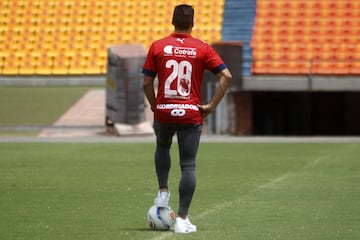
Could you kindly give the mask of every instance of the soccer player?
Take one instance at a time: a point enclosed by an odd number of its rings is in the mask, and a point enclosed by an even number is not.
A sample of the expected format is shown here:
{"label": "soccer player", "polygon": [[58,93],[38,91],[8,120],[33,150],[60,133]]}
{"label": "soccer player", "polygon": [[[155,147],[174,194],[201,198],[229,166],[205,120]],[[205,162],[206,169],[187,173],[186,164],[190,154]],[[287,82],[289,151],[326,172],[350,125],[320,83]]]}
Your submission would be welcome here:
{"label": "soccer player", "polygon": [[[181,176],[178,189],[179,193],[179,208],[175,223],[175,233],[188,233],[197,231],[196,226],[191,223],[188,217],[188,213],[195,189],[196,183],[196,159],[202,128],[203,119],[214,110],[225,94],[231,81],[231,73],[214,49],[202,41],[192,37],[191,32],[193,27],[194,11],[193,7],[183,4],[175,7],[172,20],[175,30],[171,35],[153,42],[148,52],[142,71],[144,78],[143,86],[145,95],[154,113],[154,131],[156,136],[155,165],[159,188],[154,204],[159,207],[168,207],[170,194],[168,186],[168,179],[171,162],[170,155],[170,148],[172,144],[172,138],[176,132],[180,158]],[[206,104],[201,104],[201,86],[203,75],[206,68],[217,75],[219,82],[211,101]],[[156,75],[158,79],[157,94],[154,89],[154,82]]]}

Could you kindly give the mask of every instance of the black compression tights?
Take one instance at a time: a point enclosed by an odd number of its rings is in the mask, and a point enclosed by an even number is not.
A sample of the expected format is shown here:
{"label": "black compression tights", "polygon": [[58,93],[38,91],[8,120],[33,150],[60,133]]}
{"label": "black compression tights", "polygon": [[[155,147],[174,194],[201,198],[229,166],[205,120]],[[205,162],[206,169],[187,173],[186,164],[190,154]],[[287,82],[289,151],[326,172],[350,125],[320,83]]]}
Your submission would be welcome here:
{"label": "black compression tights", "polygon": [[154,127],[157,138],[157,144],[155,154],[155,164],[157,176],[158,178],[159,188],[168,188],[168,182],[169,172],[171,165],[170,149],[172,142],[172,138],[176,131],[178,140],[181,172],[181,176],[178,189],[179,193],[179,204],[178,215],[188,215],[188,211],[195,191],[196,183],[196,158],[201,132],[201,125],[187,124],[162,124],[155,122]]}

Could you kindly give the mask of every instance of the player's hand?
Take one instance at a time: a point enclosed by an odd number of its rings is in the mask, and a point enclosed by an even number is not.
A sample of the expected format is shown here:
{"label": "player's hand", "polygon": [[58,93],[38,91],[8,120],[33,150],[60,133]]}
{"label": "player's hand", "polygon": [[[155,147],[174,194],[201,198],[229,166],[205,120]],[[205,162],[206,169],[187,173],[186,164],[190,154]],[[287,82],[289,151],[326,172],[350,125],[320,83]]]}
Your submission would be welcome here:
{"label": "player's hand", "polygon": [[203,105],[198,105],[199,108],[201,112],[202,116],[203,120],[204,119],[215,110],[212,106],[211,104],[207,104]]}

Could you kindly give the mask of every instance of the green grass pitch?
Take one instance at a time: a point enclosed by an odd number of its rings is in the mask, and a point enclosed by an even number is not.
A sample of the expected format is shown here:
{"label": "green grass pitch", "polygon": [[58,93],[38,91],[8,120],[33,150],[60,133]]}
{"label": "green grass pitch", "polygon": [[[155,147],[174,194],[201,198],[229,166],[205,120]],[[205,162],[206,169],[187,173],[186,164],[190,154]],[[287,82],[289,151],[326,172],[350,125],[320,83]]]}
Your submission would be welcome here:
{"label": "green grass pitch", "polygon": [[50,125],[54,122],[84,94],[88,90],[92,88],[80,87],[5,87],[0,87],[0,126],[9,126],[28,125],[26,126]]}
{"label": "green grass pitch", "polygon": [[[198,154],[198,184],[190,212],[192,222],[198,226],[198,232],[187,235],[176,235],[171,232],[155,232],[150,230],[146,222],[146,212],[153,202],[157,190],[153,159],[154,144],[150,143],[0,143],[0,238],[8,240],[17,239],[35,240],[44,239],[48,240],[135,239],[163,240],[168,239],[282,239],[286,240],[307,239],[360,239],[360,143],[202,143]],[[172,151],[172,165],[170,186],[172,191],[171,206],[177,211],[177,185],[179,176],[178,157],[176,144]]]}
{"label": "green grass pitch", "polygon": [[31,128],[24,130],[4,129],[3,126],[8,127],[25,126],[29,127],[44,126],[50,126],[85,93],[93,88],[85,87],[0,87],[0,137],[5,136],[37,136],[41,130],[37,129],[31,129]]}

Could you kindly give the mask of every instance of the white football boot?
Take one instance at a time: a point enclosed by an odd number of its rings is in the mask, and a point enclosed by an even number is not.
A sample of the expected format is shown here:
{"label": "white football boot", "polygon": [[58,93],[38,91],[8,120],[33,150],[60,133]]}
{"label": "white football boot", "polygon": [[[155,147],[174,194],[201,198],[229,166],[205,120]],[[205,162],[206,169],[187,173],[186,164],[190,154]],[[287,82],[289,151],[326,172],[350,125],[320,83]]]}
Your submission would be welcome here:
{"label": "white football boot", "polygon": [[190,233],[195,232],[197,231],[197,227],[191,223],[188,217],[185,220],[179,217],[177,217],[175,221],[175,230],[174,228],[175,233]]}
{"label": "white football boot", "polygon": [[161,192],[159,191],[156,198],[155,197],[154,204],[158,207],[163,207],[168,208],[169,206],[169,204],[170,192]]}

